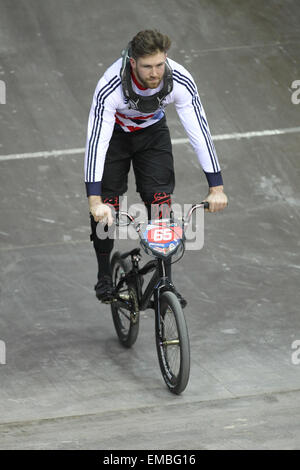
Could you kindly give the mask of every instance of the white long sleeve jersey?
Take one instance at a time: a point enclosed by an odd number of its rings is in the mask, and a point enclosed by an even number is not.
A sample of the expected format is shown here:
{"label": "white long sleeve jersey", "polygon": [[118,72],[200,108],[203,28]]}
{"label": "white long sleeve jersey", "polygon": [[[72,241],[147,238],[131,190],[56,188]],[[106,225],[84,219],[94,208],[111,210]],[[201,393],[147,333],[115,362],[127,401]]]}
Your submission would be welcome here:
{"label": "white long sleeve jersey", "polygon": [[[88,195],[95,194],[101,194],[101,183],[106,154],[115,124],[120,125],[124,132],[134,132],[154,124],[164,117],[164,109],[169,103],[174,103],[178,114],[196,154],[210,186],[215,186],[222,183],[222,179],[219,162],[211,136],[205,113],[200,100],[196,85],[191,75],[183,66],[168,58],[173,74],[173,91],[166,96],[162,103],[163,107],[153,114],[146,115],[130,108],[123,94],[120,73],[122,62],[121,58],[108,68],[97,84],[89,116],[87,134],[85,158],[85,179]],[[143,89],[133,77],[132,84],[134,91],[139,94],[146,96],[157,93],[162,87],[163,83],[156,89]]]}

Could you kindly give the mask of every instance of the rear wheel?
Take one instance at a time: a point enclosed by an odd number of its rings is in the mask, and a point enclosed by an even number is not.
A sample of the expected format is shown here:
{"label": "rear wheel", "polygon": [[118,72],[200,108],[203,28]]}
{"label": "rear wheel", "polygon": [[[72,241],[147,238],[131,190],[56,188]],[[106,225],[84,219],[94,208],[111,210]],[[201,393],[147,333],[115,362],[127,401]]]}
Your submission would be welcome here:
{"label": "rear wheel", "polygon": [[[134,344],[137,338],[139,329],[139,311],[137,293],[133,283],[124,282],[123,287],[118,291],[117,298],[119,295],[119,300],[117,299],[111,303],[111,308],[114,325],[119,339],[122,345],[128,348]],[[123,276],[131,270],[131,262],[127,259],[122,259],[120,253],[116,252],[113,256],[111,262],[111,268],[113,284],[115,288]]]}
{"label": "rear wheel", "polygon": [[190,369],[190,352],[188,332],[183,310],[174,292],[166,291],[160,295],[160,310],[159,319],[156,320],[156,345],[160,368],[164,379],[169,389],[172,393],[179,394],[186,388],[189,379]]}

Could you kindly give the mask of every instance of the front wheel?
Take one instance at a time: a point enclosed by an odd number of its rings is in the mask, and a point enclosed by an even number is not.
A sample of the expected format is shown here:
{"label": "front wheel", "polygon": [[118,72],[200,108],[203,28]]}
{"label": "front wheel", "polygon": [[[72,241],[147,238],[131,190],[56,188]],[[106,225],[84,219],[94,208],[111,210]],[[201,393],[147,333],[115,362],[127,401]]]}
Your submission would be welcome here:
{"label": "front wheel", "polygon": [[[128,283],[124,281],[123,285],[119,290],[117,294],[122,301],[123,302],[117,300],[111,303],[111,308],[114,325],[119,339],[122,345],[129,348],[134,344],[137,338],[139,329],[139,309],[137,295],[135,287],[132,283]],[[111,268],[113,284],[115,288],[124,275],[128,273],[131,268],[131,262],[127,259],[122,259],[120,253],[116,252],[113,256],[111,262]]]}
{"label": "front wheel", "polygon": [[188,332],[183,310],[174,292],[166,291],[161,294],[159,302],[160,311],[156,319],[156,345],[160,368],[164,379],[169,389],[172,393],[179,394],[186,388],[189,379],[190,369],[190,352]]}

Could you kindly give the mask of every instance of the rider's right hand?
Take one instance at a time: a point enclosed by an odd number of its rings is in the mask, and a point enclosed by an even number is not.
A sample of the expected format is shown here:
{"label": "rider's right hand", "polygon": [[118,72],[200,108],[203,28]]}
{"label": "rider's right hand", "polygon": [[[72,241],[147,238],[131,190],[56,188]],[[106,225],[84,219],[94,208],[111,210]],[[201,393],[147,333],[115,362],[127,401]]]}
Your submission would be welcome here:
{"label": "rider's right hand", "polygon": [[101,198],[90,196],[89,199],[89,206],[90,212],[94,218],[95,222],[101,222],[110,226],[113,224],[113,220],[111,208],[107,205],[102,203]]}

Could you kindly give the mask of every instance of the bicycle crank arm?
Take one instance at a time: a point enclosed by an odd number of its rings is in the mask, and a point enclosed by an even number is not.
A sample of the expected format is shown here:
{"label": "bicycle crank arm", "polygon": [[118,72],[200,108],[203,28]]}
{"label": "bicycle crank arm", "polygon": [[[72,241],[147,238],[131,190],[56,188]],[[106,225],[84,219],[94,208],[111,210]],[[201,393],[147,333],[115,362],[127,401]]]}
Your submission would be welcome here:
{"label": "bicycle crank arm", "polygon": [[176,345],[180,344],[179,339],[176,339],[172,340],[162,341],[162,345],[165,346]]}

